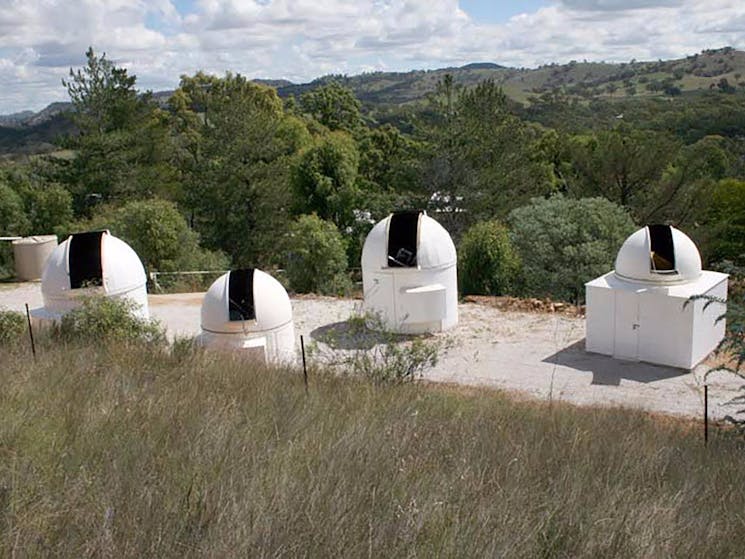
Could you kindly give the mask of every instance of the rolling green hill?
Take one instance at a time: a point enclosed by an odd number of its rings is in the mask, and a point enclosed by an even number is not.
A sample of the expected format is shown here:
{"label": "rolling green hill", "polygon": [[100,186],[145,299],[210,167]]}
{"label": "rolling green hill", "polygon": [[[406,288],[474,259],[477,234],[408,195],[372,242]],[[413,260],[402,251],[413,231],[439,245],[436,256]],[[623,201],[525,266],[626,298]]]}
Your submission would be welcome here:
{"label": "rolling green hill", "polygon": [[[532,69],[507,67],[488,62],[473,63],[459,67],[403,72],[373,72],[353,76],[339,75],[324,76],[305,84],[296,84],[283,80],[255,80],[276,88],[281,97],[296,96],[334,80],[352,89],[368,112],[386,106],[412,105],[425,100],[446,74],[450,74],[458,86],[469,87],[487,79],[495,80],[513,101],[526,105],[539,99],[558,94],[564,99],[584,101],[595,99],[632,101],[636,99],[668,99],[680,96],[693,96],[713,90],[728,93],[745,91],[745,52],[727,47],[706,51],[680,59],[621,63],[574,61],[564,64],[552,64]],[[12,115],[0,115],[0,154],[17,153],[37,153],[49,150],[60,133],[70,132],[70,124],[60,114],[70,109],[69,103],[54,103],[39,113],[26,111]],[[154,93],[154,99],[163,104],[172,91]]]}

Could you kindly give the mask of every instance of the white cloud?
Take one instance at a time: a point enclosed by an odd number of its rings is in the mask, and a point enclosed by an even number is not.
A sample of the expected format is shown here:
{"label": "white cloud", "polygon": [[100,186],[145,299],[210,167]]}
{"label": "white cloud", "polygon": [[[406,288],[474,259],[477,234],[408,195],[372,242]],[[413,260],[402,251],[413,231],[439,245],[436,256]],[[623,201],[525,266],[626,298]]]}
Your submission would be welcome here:
{"label": "white cloud", "polygon": [[328,72],[355,73],[372,69],[404,70],[485,61],[516,66],[527,66],[578,59],[617,61],[675,57],[729,44],[745,48],[745,3],[738,0],[547,0],[546,7],[516,16],[501,24],[484,24],[473,20],[460,8],[457,0],[270,0],[198,0],[190,14],[179,14],[171,0],[0,0],[0,113],[45,106],[48,102],[66,98],[60,82],[70,67],[82,66],[88,45],[131,70],[141,88],[162,89],[175,87],[180,75],[202,70],[219,73],[229,70],[253,77],[269,77],[305,81]]}

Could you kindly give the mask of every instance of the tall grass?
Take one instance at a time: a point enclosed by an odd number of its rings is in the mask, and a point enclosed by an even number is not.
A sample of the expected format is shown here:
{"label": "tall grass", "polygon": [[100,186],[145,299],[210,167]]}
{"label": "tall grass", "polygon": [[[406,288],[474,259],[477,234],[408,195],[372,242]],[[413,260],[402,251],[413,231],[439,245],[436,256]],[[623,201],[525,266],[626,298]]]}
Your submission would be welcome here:
{"label": "tall grass", "polygon": [[134,557],[673,557],[737,557],[745,550],[745,455],[738,439],[721,435],[705,451],[698,431],[682,423],[623,410],[588,409],[514,401],[497,392],[433,387],[417,384],[385,386],[313,373],[308,396],[298,373],[267,369],[221,355],[186,352],[174,355],[150,349],[66,346],[42,351],[36,364],[24,351],[0,348],[0,549],[3,556]]}

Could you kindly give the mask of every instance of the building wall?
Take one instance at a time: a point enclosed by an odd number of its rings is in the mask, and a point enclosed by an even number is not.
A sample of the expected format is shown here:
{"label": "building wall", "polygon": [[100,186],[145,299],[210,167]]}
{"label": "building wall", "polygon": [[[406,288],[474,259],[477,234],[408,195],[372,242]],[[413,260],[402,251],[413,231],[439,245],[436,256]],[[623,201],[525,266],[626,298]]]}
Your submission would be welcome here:
{"label": "building wall", "polygon": [[586,351],[608,355],[613,355],[614,339],[614,294],[611,289],[591,286],[586,287]]}
{"label": "building wall", "polygon": [[[704,310],[706,300],[697,300],[692,302],[694,323],[693,328],[694,329],[692,358],[692,366],[696,365],[714,350],[725,335],[726,321],[722,320],[717,323],[717,318],[726,311],[726,306],[719,303],[712,303]],[[725,279],[703,294],[705,295],[718,298],[726,301],[727,295],[727,280]]]}

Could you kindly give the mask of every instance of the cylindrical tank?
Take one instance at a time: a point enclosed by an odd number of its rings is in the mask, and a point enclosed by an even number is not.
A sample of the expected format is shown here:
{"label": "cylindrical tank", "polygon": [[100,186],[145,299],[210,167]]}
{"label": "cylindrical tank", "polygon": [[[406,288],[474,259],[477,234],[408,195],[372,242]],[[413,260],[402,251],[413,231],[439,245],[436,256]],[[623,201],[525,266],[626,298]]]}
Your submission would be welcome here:
{"label": "cylindrical tank", "polygon": [[22,281],[35,281],[41,278],[47,260],[58,244],[58,240],[56,235],[43,235],[39,236],[32,236],[12,241],[14,257],[15,269],[16,278]]}
{"label": "cylindrical tank", "polygon": [[238,350],[257,355],[260,359],[277,364],[294,362],[296,357],[294,325],[291,302],[285,289],[276,279],[261,270],[249,268],[229,271],[215,280],[205,295],[201,310],[201,324],[202,332],[199,338],[201,344],[207,347]]}
{"label": "cylindrical tank", "polygon": [[366,238],[362,253],[363,290],[365,311],[377,317],[383,327],[394,332],[415,334],[442,331],[455,326],[458,320],[457,259],[455,246],[448,232],[438,223],[423,211],[407,211],[393,213],[376,224]]}
{"label": "cylindrical tank", "polygon": [[33,313],[36,318],[56,320],[69,311],[77,307],[81,296],[99,294],[108,297],[130,299],[135,305],[135,313],[140,317],[145,319],[149,318],[145,270],[137,254],[128,244],[112,235],[107,231],[93,231],[73,234],[55,248],[47,260],[42,276],[42,295],[45,306],[41,309],[35,309]]}

